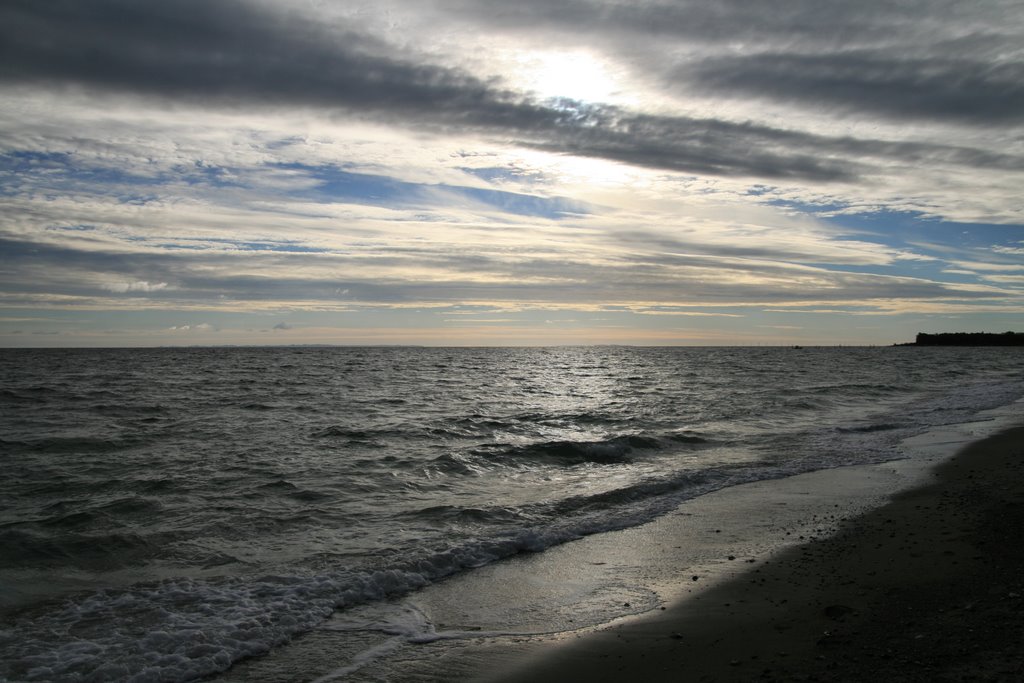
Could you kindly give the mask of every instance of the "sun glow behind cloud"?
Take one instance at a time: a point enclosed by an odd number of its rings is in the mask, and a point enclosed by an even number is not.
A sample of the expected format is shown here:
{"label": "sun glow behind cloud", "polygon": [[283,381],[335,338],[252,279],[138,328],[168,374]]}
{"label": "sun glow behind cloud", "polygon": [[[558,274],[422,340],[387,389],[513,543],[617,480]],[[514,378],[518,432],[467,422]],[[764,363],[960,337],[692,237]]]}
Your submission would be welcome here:
{"label": "sun glow behind cloud", "polygon": [[586,103],[604,103],[626,105],[634,103],[635,99],[627,96],[622,83],[613,73],[612,69],[599,58],[584,50],[532,50],[516,52],[509,60],[516,65],[506,78],[517,89],[534,94],[540,100],[568,99]]}

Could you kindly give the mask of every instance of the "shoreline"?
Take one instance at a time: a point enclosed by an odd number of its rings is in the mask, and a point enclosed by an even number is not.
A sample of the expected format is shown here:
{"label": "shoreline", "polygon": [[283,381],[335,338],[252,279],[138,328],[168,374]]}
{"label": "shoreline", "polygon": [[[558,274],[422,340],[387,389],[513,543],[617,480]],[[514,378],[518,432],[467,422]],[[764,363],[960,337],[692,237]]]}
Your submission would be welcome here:
{"label": "shoreline", "polygon": [[[871,541],[857,540],[854,532],[886,509],[935,486],[938,472],[961,460],[968,449],[988,449],[993,438],[1020,449],[1024,437],[1018,402],[978,416],[975,421],[936,428],[904,442],[907,458],[882,463],[828,469],[730,487],[682,503],[676,511],[640,526],[592,535],[534,554],[522,554],[451,577],[399,598],[339,612],[321,626],[262,657],[247,659],[210,679],[225,683],[261,683],[400,680],[427,683],[466,681],[493,683],[575,680],[618,681],[627,679],[689,681],[786,680],[863,680],[858,664],[848,679],[824,668],[811,675],[807,666],[831,663],[818,657],[839,657],[855,623],[864,625],[873,608],[863,600],[874,589],[860,580],[870,571],[882,577],[878,559],[918,551],[904,545],[923,539],[908,536],[909,516],[887,512],[903,531]],[[1004,484],[999,462],[981,468],[1000,485]],[[870,543],[876,560],[858,559],[863,544]],[[826,577],[848,574],[836,587]],[[958,563],[971,559],[961,551],[951,559]],[[1000,680],[988,676],[947,680]],[[893,676],[899,680],[916,680],[905,672]],[[822,560],[829,557],[839,567],[826,567]],[[844,542],[843,551],[825,549]],[[944,680],[929,674],[919,680]]]}
{"label": "shoreline", "polygon": [[717,681],[856,681],[869,679],[912,681],[1024,681],[1024,545],[1020,544],[1024,521],[1024,426],[1016,426],[970,444],[934,469],[932,481],[898,494],[884,505],[842,522],[836,534],[786,549],[761,565],[661,611],[610,626],[511,665],[508,671],[479,679],[506,683],[584,680],[591,682],[628,680]]}

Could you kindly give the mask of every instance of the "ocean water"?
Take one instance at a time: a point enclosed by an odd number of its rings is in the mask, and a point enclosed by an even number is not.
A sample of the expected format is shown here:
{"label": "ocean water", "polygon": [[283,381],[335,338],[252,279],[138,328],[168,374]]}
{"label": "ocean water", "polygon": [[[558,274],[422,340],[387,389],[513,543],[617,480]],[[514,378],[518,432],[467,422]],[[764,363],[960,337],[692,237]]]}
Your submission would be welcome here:
{"label": "ocean water", "polygon": [[960,423],[1024,397],[1024,353],[1014,348],[404,348],[285,348],[0,350],[0,681],[185,681],[223,671],[239,659],[267,652],[340,611],[359,609],[522,552],[535,552],[589,534],[635,526],[673,510],[681,501],[737,484],[825,468],[900,459],[900,440],[937,426]]}

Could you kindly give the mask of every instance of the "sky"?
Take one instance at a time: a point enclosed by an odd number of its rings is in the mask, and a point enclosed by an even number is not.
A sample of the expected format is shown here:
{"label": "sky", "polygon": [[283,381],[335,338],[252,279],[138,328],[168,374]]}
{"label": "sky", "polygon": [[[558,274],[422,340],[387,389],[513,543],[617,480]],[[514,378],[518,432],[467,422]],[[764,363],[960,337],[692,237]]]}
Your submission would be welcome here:
{"label": "sky", "polygon": [[883,344],[911,341],[917,332],[1024,330],[1024,4],[1017,0],[921,0],[840,2],[816,0],[174,0],[0,0],[0,347],[315,344],[509,345],[578,344],[704,345]]}

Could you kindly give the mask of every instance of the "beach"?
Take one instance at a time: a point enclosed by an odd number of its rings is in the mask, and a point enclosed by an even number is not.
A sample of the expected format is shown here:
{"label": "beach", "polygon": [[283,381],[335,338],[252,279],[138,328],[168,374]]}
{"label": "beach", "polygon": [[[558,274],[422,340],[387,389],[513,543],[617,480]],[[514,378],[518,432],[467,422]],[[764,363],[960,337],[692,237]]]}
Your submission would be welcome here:
{"label": "beach", "polygon": [[[835,468],[732,487],[685,502],[675,512],[638,527],[591,536],[538,553],[527,553],[439,582],[391,603],[389,615],[376,606],[366,615],[339,613],[318,629],[265,657],[241,662],[218,681],[377,681],[512,683],[531,681],[861,681],[865,680],[976,681],[1021,680],[1024,557],[1018,543],[1024,523],[1024,427],[1007,427],[1019,421],[1019,407],[1009,406],[987,421],[943,427],[906,442],[907,459],[871,465]],[[355,633],[362,639],[357,651],[350,646]]]}
{"label": "beach", "polygon": [[492,680],[507,681],[745,681],[749,680],[816,681],[898,680],[903,681],[1007,681],[1024,679],[1024,545],[1020,544],[1024,521],[1024,427],[1015,427],[970,445],[935,470],[932,481],[896,496],[884,506],[842,522],[837,534],[794,546],[716,586],[642,618],[623,622],[534,654]]}

